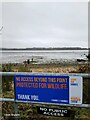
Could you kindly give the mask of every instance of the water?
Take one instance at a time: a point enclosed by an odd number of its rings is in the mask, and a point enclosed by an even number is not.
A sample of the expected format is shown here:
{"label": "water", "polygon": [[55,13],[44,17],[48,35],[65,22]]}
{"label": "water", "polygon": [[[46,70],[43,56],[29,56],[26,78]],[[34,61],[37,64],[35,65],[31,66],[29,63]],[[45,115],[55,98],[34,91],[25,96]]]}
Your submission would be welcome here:
{"label": "water", "polygon": [[[1,62],[4,63],[24,63],[22,62],[28,59],[32,60],[32,59],[38,63],[42,63],[53,62],[70,61],[75,61],[77,59],[86,59],[86,55],[88,55],[88,50],[6,50],[8,51],[3,51],[2,53],[2,57],[0,59],[0,64]],[[1,54],[1,50],[0,52]]]}

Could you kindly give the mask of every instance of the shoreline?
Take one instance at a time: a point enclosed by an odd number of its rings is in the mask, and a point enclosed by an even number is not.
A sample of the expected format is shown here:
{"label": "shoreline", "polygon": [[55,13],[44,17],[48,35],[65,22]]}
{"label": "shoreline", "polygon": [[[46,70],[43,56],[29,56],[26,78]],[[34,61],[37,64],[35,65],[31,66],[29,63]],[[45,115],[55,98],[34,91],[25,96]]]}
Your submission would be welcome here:
{"label": "shoreline", "polygon": [[81,70],[83,73],[83,70],[88,68],[88,61],[87,63],[83,62],[73,62],[70,61],[66,62],[58,62],[60,63],[56,62],[50,62],[37,64],[32,62],[28,63],[12,63],[0,64],[1,68],[0,67],[0,71],[7,72],[42,72],[57,73],[64,73],[79,72],[79,69],[83,69]]}

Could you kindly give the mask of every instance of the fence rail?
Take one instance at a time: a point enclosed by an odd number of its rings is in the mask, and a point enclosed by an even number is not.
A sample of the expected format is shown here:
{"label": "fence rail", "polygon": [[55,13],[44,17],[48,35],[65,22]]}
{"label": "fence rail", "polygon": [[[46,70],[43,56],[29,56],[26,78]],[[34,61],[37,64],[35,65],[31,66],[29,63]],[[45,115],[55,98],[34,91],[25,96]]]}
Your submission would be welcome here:
{"label": "fence rail", "polygon": [[38,102],[25,101],[19,101],[14,99],[6,98],[0,98],[0,102],[9,102],[20,103],[24,102],[22,103],[31,103],[35,104],[48,105],[54,105],[58,106],[56,105],[62,106],[73,107],[86,108],[90,108],[90,104],[57,104],[53,103],[55,104],[51,103],[47,103],[43,102],[45,103],[42,102],[38,103],[40,102],[36,103]]}
{"label": "fence rail", "polygon": [[86,77],[90,78],[90,73],[47,73],[39,72],[41,73],[35,72],[30,72],[32,73],[26,72],[0,72],[0,76],[5,75],[9,75],[7,76],[12,75],[61,75],[74,76],[81,76],[86,78]]}

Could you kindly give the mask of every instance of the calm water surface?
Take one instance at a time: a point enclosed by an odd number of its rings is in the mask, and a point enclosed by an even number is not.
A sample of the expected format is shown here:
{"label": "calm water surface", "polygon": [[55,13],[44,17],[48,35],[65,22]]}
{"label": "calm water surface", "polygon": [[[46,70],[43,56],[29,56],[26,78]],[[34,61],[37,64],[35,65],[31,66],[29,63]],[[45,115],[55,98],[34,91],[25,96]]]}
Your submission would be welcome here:
{"label": "calm water surface", "polygon": [[88,50],[10,50],[6,51],[0,51],[0,52],[2,56],[0,58],[0,64],[1,62],[4,63],[21,63],[26,60],[29,59],[31,60],[33,58],[34,61],[37,61],[37,63],[41,63],[52,62],[69,61],[71,60],[74,61],[77,59],[86,59],[86,55],[88,54]]}

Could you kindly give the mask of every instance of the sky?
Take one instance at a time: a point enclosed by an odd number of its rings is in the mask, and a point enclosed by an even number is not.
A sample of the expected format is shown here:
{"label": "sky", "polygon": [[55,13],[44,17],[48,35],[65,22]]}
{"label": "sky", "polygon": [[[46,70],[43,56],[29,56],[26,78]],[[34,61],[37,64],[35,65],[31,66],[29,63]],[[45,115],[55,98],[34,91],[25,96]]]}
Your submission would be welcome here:
{"label": "sky", "polygon": [[62,2],[53,2],[27,2],[4,2],[6,3],[2,3],[2,22],[3,26],[2,37],[2,47],[5,48],[23,48],[42,47],[88,47],[88,3],[76,2],[66,2],[68,3]]}
{"label": "sky", "polygon": [[2,22],[2,18],[1,20],[2,16],[2,4],[0,2],[0,49],[2,46],[2,41],[1,34]]}

